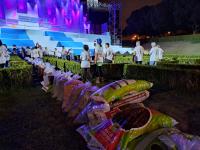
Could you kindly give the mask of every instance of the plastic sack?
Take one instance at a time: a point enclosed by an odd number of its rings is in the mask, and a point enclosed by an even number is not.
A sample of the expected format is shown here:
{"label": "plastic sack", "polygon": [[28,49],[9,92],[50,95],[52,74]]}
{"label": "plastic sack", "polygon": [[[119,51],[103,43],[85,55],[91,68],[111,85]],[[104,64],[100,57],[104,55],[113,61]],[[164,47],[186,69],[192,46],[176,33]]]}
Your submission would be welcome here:
{"label": "plastic sack", "polygon": [[63,78],[63,74],[60,75],[55,78],[54,76],[53,87],[53,96],[51,97],[56,98],[60,95],[58,95],[59,91],[59,83],[62,78]]}
{"label": "plastic sack", "polygon": [[175,149],[182,150],[199,150],[200,146],[200,138],[196,136],[192,136],[187,134],[185,134],[178,130],[173,128],[163,128],[154,131],[148,134],[143,135],[135,139],[128,143],[127,150],[133,150],[131,149],[137,150],[146,149],[153,150],[154,146],[156,145],[157,148],[164,150],[172,149],[175,150]]}
{"label": "plastic sack", "polygon": [[182,132],[176,132],[178,133],[174,133],[169,136],[176,144],[177,149],[184,150],[199,150],[200,148],[200,138],[196,136],[193,136],[181,133]]}
{"label": "plastic sack", "polygon": [[64,84],[64,90],[63,88],[64,92],[64,99],[62,105],[62,109],[64,113],[65,111],[65,110],[69,101],[70,101],[70,96],[72,92],[73,88],[80,84],[83,84],[83,82],[79,80],[70,80]]}
{"label": "plastic sack", "polygon": [[65,72],[67,73],[63,73],[61,77],[62,78],[59,78],[57,82],[58,82],[57,85],[57,95],[56,93],[57,97],[57,100],[62,101],[64,97],[64,86],[65,82],[66,82],[71,79],[71,77],[72,73],[70,72]]}
{"label": "plastic sack", "polygon": [[132,104],[128,105],[125,106],[121,107],[120,106],[120,111],[114,115],[112,119],[114,123],[118,123],[122,128],[128,131],[131,130],[145,127],[150,121],[152,116],[151,112],[147,107],[146,109],[143,105],[137,104]]}
{"label": "plastic sack", "polygon": [[106,93],[106,95],[104,95],[104,97],[106,100],[106,101],[110,103],[110,102],[122,99],[125,96],[131,92],[139,92],[150,89],[152,87],[152,83],[145,81],[139,80],[135,82],[135,83],[127,85],[123,87],[112,92]]}
{"label": "plastic sack", "polygon": [[57,89],[58,87],[58,82],[60,79],[60,77],[61,79],[63,75],[62,75],[60,71],[60,74],[55,75],[54,78],[52,88],[52,94],[53,96],[51,97],[56,98],[58,94],[57,95],[58,91]]}
{"label": "plastic sack", "polygon": [[130,93],[122,98],[122,99],[115,101],[111,102],[110,105],[112,109],[124,106],[125,105],[131,104],[140,103],[147,99],[149,96],[149,92],[147,91],[143,91],[141,92],[134,92]]}
{"label": "plastic sack", "polygon": [[63,77],[58,81],[57,94],[57,100],[62,101],[63,101],[64,95],[64,85],[66,81],[67,83],[68,79],[69,78],[63,78]]}
{"label": "plastic sack", "polygon": [[105,121],[98,125],[94,127],[90,127],[86,126],[81,127],[78,129],[77,130],[84,138],[88,144],[88,148],[92,150],[97,150],[95,149],[104,150],[115,150],[119,142],[121,137],[124,133],[124,130],[120,128],[117,124],[113,124],[111,120],[105,120]]}
{"label": "plastic sack", "polygon": [[176,149],[176,145],[172,140],[168,139],[165,138],[165,141],[160,140],[160,136],[163,136],[161,135],[166,134],[172,130],[171,128],[163,128],[156,130],[148,134],[145,134],[135,139],[128,143],[127,150],[139,150],[144,149],[153,150],[155,146],[159,148],[160,149],[165,150],[172,149]]}
{"label": "plastic sack", "polygon": [[121,88],[127,85],[132,84],[136,82],[135,80],[118,80],[120,81],[116,81],[106,85],[101,88],[91,95],[94,96],[101,96],[105,98],[111,93],[112,93],[116,90]]}
{"label": "plastic sack", "polygon": [[110,111],[110,107],[108,103],[101,97],[96,96],[92,96],[91,98],[90,96],[90,103],[88,103],[88,104],[79,114],[74,121],[74,123],[84,124],[85,123],[90,123],[90,125],[96,125],[100,123],[106,119],[107,119],[105,113],[106,112]]}
{"label": "plastic sack", "polygon": [[120,148],[121,150],[125,150],[126,149],[129,142],[138,137],[146,133],[149,133],[155,130],[165,127],[165,128],[169,128],[174,127],[177,123],[174,119],[169,116],[166,115],[154,110],[151,110],[152,116],[151,120],[144,126],[140,128],[133,129],[126,131],[126,132],[122,138],[120,144]]}
{"label": "plastic sack", "polygon": [[72,91],[70,95],[70,99],[66,105],[64,111],[65,112],[69,112],[72,108],[74,104],[79,97],[83,89],[85,88],[86,84],[80,84],[76,86],[72,89]]}
{"label": "plastic sack", "polygon": [[89,102],[91,94],[95,92],[97,89],[98,91],[98,87],[94,86],[91,85],[91,83],[87,83],[86,82],[85,87],[82,91],[78,98],[75,102],[73,106],[68,115],[69,117],[74,118],[80,113]]}

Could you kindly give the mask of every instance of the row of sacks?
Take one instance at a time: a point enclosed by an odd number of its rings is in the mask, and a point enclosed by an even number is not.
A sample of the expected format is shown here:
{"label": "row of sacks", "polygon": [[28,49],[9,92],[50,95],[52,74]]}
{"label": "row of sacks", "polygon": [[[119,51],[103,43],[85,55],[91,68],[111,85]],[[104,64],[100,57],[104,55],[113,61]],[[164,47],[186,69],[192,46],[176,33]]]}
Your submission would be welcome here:
{"label": "row of sacks", "polygon": [[[44,76],[43,87],[47,88],[51,92],[53,97],[62,102],[62,111],[67,114],[69,120],[75,125],[81,126],[77,130],[82,136],[88,144],[88,148],[92,150],[130,150],[161,149],[166,150],[170,149],[187,150],[199,150],[200,146],[200,141],[199,137],[187,135],[174,128],[177,123],[174,119],[169,116],[152,109],[146,107],[141,103],[149,97],[149,93],[147,90],[152,87],[152,83],[146,81],[124,80],[115,81],[100,88],[89,83],[83,83],[78,75],[74,75],[70,72],[56,71],[46,64],[44,70]],[[53,76],[52,83],[50,81]]]}

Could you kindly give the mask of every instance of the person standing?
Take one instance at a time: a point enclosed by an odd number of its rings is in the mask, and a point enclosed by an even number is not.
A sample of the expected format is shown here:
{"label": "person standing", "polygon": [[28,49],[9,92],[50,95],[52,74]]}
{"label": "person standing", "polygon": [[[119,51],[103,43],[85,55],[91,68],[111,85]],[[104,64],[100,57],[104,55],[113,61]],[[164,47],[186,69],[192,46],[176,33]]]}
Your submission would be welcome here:
{"label": "person standing", "polygon": [[62,46],[62,59],[66,59],[66,50],[64,46]]}
{"label": "person standing", "polygon": [[69,62],[70,60],[71,50],[73,49],[68,49],[66,52],[66,58]]}
{"label": "person standing", "polygon": [[89,80],[91,79],[90,68],[90,60],[89,49],[88,45],[84,45],[83,48],[83,50],[80,57],[81,63],[81,67],[83,75],[83,80],[84,82]]}
{"label": "person standing", "polygon": [[133,59],[135,59],[133,60],[137,63],[135,64],[142,64],[144,52],[144,48],[140,45],[140,41],[137,41],[136,43],[136,47],[134,48],[133,53],[135,54]]}
{"label": "person standing", "polygon": [[38,43],[37,43],[33,51],[33,58],[35,59],[40,57],[39,52],[40,47]]}
{"label": "person standing", "polygon": [[157,47],[155,42],[152,42],[151,45],[152,47],[149,53],[150,55],[150,64],[151,66],[155,66],[158,59],[158,54],[159,50],[158,52],[158,47]]}
{"label": "person standing", "polygon": [[16,45],[13,45],[12,52],[13,55],[17,55],[19,50],[18,49]]}
{"label": "person standing", "polygon": [[105,45],[105,63],[112,63],[114,60],[114,53],[112,49],[111,50],[110,45],[111,44],[107,43]]}
{"label": "person standing", "polygon": [[6,44],[3,44],[4,48],[4,53],[6,60],[5,66],[6,68],[9,67],[10,55],[10,53],[9,52]]}
{"label": "person standing", "polygon": [[28,47],[27,45],[26,50],[27,57],[31,57],[31,50],[29,46]]}
{"label": "person standing", "polygon": [[5,54],[6,48],[3,44],[1,40],[0,41],[0,68],[4,68],[6,63],[6,59]]}
{"label": "person standing", "polygon": [[164,51],[159,45],[157,45],[158,49],[158,57],[159,61],[162,61],[163,57]]}
{"label": "person standing", "polygon": [[102,41],[101,39],[97,39],[97,43],[95,49],[95,61],[94,61],[96,65],[97,69],[96,68],[97,72],[97,76],[96,81],[97,84],[101,82],[99,81],[103,81],[103,74],[102,67],[104,58],[104,54],[102,45]]}
{"label": "person standing", "polygon": [[40,59],[41,58],[43,58],[44,53],[43,49],[41,45],[39,45],[38,51]]}

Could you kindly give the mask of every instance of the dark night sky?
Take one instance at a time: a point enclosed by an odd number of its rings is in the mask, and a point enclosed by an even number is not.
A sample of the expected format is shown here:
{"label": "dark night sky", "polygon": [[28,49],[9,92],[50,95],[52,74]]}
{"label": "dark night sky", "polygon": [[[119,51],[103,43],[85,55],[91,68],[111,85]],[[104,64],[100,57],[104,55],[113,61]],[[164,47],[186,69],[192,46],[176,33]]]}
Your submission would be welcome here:
{"label": "dark night sky", "polygon": [[130,15],[132,11],[140,8],[147,5],[153,5],[158,3],[162,0],[121,0],[122,4],[122,23],[123,29],[126,25],[126,20]]}
{"label": "dark night sky", "polygon": [[[127,18],[131,15],[132,11],[136,10],[148,5],[153,5],[157,4],[162,0],[115,0],[117,1],[121,1],[122,5],[122,27],[125,28],[126,26],[126,22]],[[99,2],[104,2],[109,3],[111,1],[115,1],[113,0],[99,0]]]}

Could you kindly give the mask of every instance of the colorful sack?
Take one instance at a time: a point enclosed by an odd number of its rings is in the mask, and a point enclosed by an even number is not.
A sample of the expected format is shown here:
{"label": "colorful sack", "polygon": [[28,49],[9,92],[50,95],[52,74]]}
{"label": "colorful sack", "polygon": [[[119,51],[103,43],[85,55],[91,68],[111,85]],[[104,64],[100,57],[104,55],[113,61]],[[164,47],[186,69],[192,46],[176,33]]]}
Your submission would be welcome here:
{"label": "colorful sack", "polygon": [[90,123],[90,125],[96,125],[100,123],[104,120],[107,119],[105,113],[106,112],[110,111],[110,107],[108,103],[102,98],[100,97],[92,96],[91,98],[90,96],[90,101],[86,107],[84,108],[76,118],[74,121],[74,123],[78,123],[81,124],[86,123]]}
{"label": "colorful sack", "polygon": [[106,96],[110,93],[114,92],[114,91],[123,87],[127,85],[132,84],[136,82],[135,80],[121,80],[113,82],[109,84],[108,84],[105,86],[101,88],[91,95],[94,96],[101,96],[105,98],[106,98]]}
{"label": "colorful sack", "polygon": [[78,85],[73,87],[72,91],[70,95],[70,98],[68,99],[70,99],[66,105],[64,109],[64,112],[69,112],[73,106],[76,101],[79,97],[83,89],[85,88],[86,84],[80,84]]}
{"label": "colorful sack", "polygon": [[155,146],[156,147],[163,150],[174,149],[176,149],[176,145],[172,140],[168,139],[165,138],[165,141],[160,140],[160,136],[164,134],[167,134],[173,129],[169,128],[163,128],[156,130],[148,134],[145,134],[135,139],[128,143],[127,150],[139,150],[143,149],[154,150]]}
{"label": "colorful sack", "polygon": [[144,126],[139,128],[132,129],[127,131],[126,132],[122,138],[120,144],[120,148],[121,150],[125,150],[126,149],[129,142],[146,133],[149,133],[155,130],[165,127],[165,128],[169,128],[174,127],[177,123],[174,119],[166,115],[152,109],[151,110],[152,116],[150,121]]}
{"label": "colorful sack", "polygon": [[97,89],[98,91],[98,87],[94,86],[91,86],[91,83],[86,83],[86,85],[84,89],[82,91],[80,95],[74,104],[71,110],[68,115],[69,117],[74,118],[86,107],[89,102],[91,94],[94,93]]}
{"label": "colorful sack", "polygon": [[177,144],[176,145],[177,149],[184,150],[199,150],[200,148],[200,137],[188,135],[189,134],[185,134],[179,131],[180,132],[171,133],[170,137],[169,135],[168,137],[173,141],[175,141],[173,142]]}
{"label": "colorful sack", "polygon": [[120,112],[116,113],[113,117],[112,120],[114,123],[118,123],[122,128],[128,131],[134,129],[142,128],[146,126],[150,121],[152,116],[151,111],[147,108],[143,107],[142,105],[136,104],[132,104],[128,105],[125,106],[121,107],[120,108]]}
{"label": "colorful sack", "polygon": [[113,124],[111,120],[105,120],[105,121],[98,125],[94,127],[83,126],[81,127],[77,130],[84,138],[88,144],[89,149],[94,150],[94,149],[105,150],[115,150],[120,140],[120,139],[124,133],[124,130],[120,128],[117,124]]}
{"label": "colorful sack", "polygon": [[62,105],[62,109],[64,113],[65,111],[66,106],[67,108],[67,104],[70,100],[70,96],[72,92],[73,88],[80,84],[83,84],[83,82],[79,80],[70,80],[64,84],[64,99]]}
{"label": "colorful sack", "polygon": [[55,78],[54,77],[53,88],[53,96],[51,97],[56,98],[58,97],[59,87],[59,81],[62,79],[63,75],[64,74],[60,74],[60,75]]}
{"label": "colorful sack", "polygon": [[110,103],[111,102],[122,99],[123,97],[127,95],[131,92],[139,92],[150,89],[152,87],[152,83],[145,81],[139,80],[137,81],[132,84],[127,85],[123,87],[112,92],[111,92],[104,94],[104,97],[106,101]]}
{"label": "colorful sack", "polygon": [[63,101],[64,95],[64,84],[69,80],[66,78],[62,77],[58,82],[58,86],[57,91],[58,89],[57,94],[57,100],[62,101]]}
{"label": "colorful sack", "polygon": [[149,96],[149,92],[147,91],[143,91],[141,92],[135,92],[129,93],[129,95],[123,97],[122,99],[111,102],[110,105],[112,109],[124,106],[124,105],[131,104],[140,103],[147,99]]}

